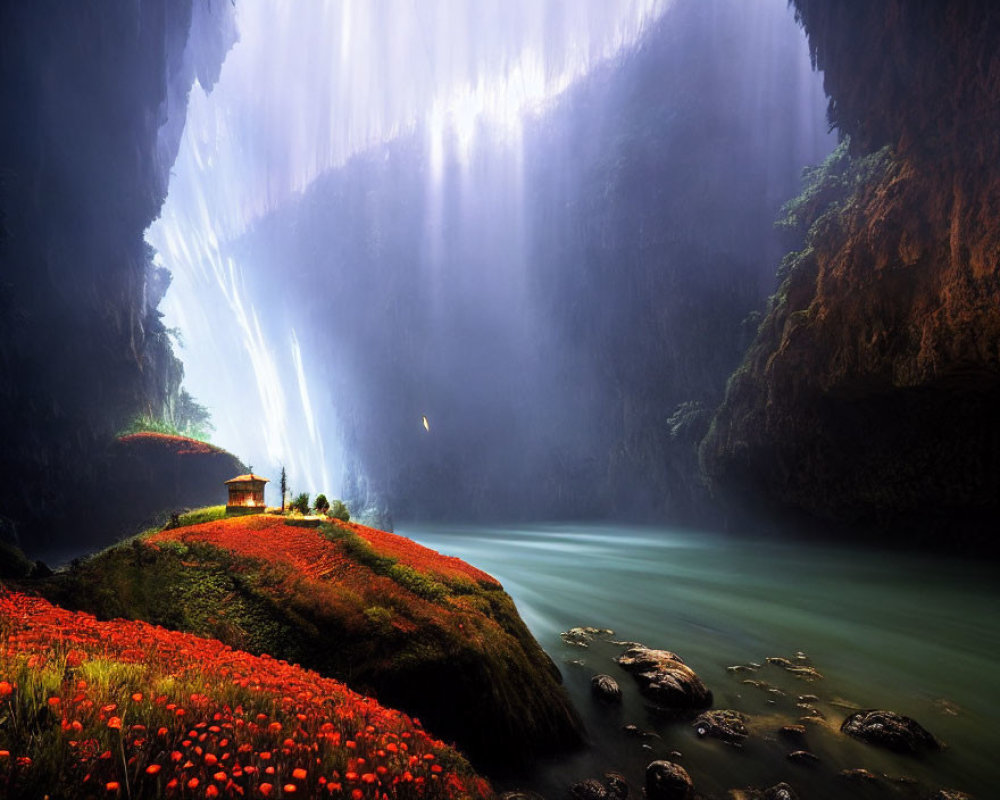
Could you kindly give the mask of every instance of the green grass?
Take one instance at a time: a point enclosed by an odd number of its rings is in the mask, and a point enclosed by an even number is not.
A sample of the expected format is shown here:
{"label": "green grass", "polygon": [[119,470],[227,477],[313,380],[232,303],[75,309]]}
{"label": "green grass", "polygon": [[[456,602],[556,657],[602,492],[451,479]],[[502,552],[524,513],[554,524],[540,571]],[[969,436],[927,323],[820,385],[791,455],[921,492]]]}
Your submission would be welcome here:
{"label": "green grass", "polygon": [[141,433],[153,433],[176,436],[180,436],[200,441],[210,444],[210,433],[206,428],[197,426],[184,428],[180,428],[165,420],[148,415],[142,414],[135,417],[118,433],[118,437]]}

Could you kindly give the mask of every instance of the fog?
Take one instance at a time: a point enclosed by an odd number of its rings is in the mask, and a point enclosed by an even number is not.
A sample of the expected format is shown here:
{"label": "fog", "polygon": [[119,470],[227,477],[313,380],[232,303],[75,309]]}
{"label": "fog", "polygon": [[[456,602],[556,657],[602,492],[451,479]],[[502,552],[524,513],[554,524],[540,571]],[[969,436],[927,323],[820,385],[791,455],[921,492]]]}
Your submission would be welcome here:
{"label": "fog", "polygon": [[407,518],[468,518],[689,515],[698,503],[693,448],[754,326],[746,317],[763,305],[785,244],[770,226],[777,210],[796,191],[798,172],[831,149],[820,76],[811,71],[805,38],[783,0],[500,2],[331,2],[237,4],[238,39],[210,93],[195,85],[164,211],[146,235],[174,280],[160,308],[181,342],[187,389],[211,410],[216,441],[273,479],[284,465],[293,490],[344,496],[355,506]]}

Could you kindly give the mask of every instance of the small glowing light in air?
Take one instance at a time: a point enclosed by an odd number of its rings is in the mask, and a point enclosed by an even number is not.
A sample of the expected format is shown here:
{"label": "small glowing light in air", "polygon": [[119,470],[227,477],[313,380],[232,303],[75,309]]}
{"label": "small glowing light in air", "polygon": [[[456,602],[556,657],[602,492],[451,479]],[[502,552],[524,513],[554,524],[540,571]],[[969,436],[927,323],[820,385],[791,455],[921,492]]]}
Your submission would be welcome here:
{"label": "small glowing light in air", "polygon": [[426,415],[422,415],[422,423],[425,430],[429,432],[430,428],[428,419]]}

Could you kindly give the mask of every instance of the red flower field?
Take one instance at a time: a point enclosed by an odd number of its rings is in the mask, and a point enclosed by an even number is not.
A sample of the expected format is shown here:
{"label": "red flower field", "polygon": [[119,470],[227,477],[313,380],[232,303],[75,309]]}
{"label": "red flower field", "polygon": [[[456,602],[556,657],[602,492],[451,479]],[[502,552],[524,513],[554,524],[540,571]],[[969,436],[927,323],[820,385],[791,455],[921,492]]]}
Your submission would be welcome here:
{"label": "red flower field", "polygon": [[[356,561],[348,556],[342,543],[318,535],[315,529],[289,525],[283,517],[256,515],[248,517],[229,518],[187,527],[160,531],[145,540],[153,545],[167,541],[198,542],[224,548],[244,556],[270,562],[283,561],[296,569],[299,574],[316,578],[344,577],[344,572],[358,567]],[[336,521],[335,526],[364,539],[379,553],[424,574],[449,582],[472,582],[488,588],[499,588],[500,584],[491,576],[455,557],[444,556],[407,538],[354,523]]]}
{"label": "red flower field", "polygon": [[186,437],[152,432],[142,432],[119,437],[118,441],[125,446],[138,445],[147,448],[154,448],[178,455],[197,455],[224,454],[224,451],[208,443]]}
{"label": "red flower field", "polygon": [[217,641],[170,631],[141,622],[99,621],[89,614],[66,611],[43,600],[0,591],[0,797],[10,797],[322,797],[379,800],[394,798],[487,798],[492,790],[455,751],[429,736],[416,721],[347,689],[343,684],[282,661],[233,650]]}

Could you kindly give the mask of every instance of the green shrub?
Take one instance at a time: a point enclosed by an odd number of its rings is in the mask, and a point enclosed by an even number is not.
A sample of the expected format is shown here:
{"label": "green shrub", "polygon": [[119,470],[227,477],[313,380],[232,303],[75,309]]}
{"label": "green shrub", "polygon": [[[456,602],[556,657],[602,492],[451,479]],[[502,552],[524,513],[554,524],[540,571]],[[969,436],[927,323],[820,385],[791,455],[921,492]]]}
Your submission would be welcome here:
{"label": "green shrub", "polygon": [[304,515],[308,514],[310,510],[309,495],[308,493],[301,493],[290,501],[289,506],[290,509]]}
{"label": "green shrub", "polygon": [[345,522],[350,520],[350,514],[348,508],[340,499],[334,501],[329,505],[328,516]]}
{"label": "green shrub", "polygon": [[330,507],[330,504],[326,497],[322,492],[316,496],[314,503],[314,507],[317,513],[321,514],[325,514]]}

